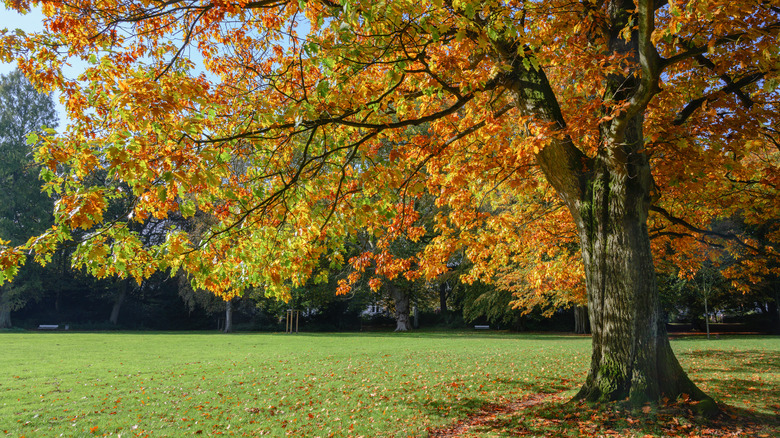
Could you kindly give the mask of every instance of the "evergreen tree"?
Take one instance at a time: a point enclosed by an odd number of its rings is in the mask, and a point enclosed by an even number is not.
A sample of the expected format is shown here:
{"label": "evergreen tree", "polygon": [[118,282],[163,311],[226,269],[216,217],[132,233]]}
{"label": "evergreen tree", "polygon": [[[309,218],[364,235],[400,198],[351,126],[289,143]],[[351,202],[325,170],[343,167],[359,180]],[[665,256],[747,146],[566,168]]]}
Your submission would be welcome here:
{"label": "evergreen tree", "polygon": [[[39,132],[45,127],[56,127],[57,119],[54,104],[50,96],[38,92],[18,70],[6,75],[0,75],[0,158],[0,232],[0,239],[18,245],[50,226],[53,208],[51,199],[41,191],[38,179],[39,167],[34,163],[31,146],[26,143],[29,134]],[[31,299],[39,297],[42,267],[27,263],[12,283],[0,286],[0,328],[11,327],[10,312],[21,308]]]}

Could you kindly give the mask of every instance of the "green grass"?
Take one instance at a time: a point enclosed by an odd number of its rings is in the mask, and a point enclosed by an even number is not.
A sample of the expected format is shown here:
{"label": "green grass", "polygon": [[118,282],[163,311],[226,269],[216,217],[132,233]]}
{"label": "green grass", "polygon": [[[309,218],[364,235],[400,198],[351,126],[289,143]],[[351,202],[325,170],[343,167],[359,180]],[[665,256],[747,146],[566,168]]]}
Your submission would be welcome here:
{"label": "green grass", "polygon": [[[446,426],[478,412],[484,406],[505,404],[538,393],[573,393],[584,378],[590,354],[590,339],[571,336],[486,333],[416,333],[406,334],[239,334],[235,335],[160,333],[0,333],[0,431],[8,436],[44,437],[113,436],[187,436],[191,435],[369,437],[426,436],[429,429]],[[761,415],[777,416],[780,384],[780,337],[723,339],[710,341],[685,339],[672,342],[681,361],[696,382],[717,399]],[[490,436],[502,436],[521,426],[516,418],[482,431]]]}

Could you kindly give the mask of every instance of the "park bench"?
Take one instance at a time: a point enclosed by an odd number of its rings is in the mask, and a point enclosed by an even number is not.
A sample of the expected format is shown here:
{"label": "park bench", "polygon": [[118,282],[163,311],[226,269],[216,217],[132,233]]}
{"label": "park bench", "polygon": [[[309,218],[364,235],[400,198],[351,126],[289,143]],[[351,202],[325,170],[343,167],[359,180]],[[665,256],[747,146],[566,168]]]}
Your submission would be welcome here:
{"label": "park bench", "polygon": [[479,330],[487,330],[491,327],[488,325],[476,325],[475,324],[474,329]]}
{"label": "park bench", "polygon": [[55,330],[59,328],[59,325],[52,325],[42,324],[38,326],[38,330]]}

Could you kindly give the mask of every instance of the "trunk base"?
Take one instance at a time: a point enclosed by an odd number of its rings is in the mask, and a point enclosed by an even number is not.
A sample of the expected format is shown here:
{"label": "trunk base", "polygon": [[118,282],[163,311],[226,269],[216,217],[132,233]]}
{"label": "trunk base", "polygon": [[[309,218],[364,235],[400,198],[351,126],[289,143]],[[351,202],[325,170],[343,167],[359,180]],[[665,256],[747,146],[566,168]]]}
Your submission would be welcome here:
{"label": "trunk base", "polygon": [[680,399],[691,401],[693,410],[699,415],[711,418],[721,412],[715,401],[696,386],[689,378],[678,362],[671,348],[665,328],[659,328],[660,333],[655,346],[655,358],[644,356],[651,363],[639,363],[639,357],[628,366],[629,372],[620,372],[627,367],[614,366],[609,368],[607,360],[594,361],[585,383],[573,399],[592,402],[626,401],[631,407],[638,407],[647,404],[656,404],[665,399],[674,401]]}

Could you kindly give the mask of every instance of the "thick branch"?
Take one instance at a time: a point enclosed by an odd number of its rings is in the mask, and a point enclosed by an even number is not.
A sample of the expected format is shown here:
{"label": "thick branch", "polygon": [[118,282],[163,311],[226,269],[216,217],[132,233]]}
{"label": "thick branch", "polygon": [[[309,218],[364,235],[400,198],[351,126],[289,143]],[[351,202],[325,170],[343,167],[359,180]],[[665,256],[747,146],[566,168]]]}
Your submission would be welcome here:
{"label": "thick branch", "polygon": [[690,102],[678,113],[672,123],[678,126],[686,122],[689,117],[706,102],[711,102],[717,99],[719,95],[723,94],[736,93],[740,92],[741,88],[756,82],[765,76],[765,73],[754,73],[744,77],[736,82],[732,82],[726,86],[714,93],[701,97]]}
{"label": "thick branch", "polygon": [[724,240],[736,242],[738,244],[743,247],[760,254],[764,254],[764,251],[745,242],[736,235],[732,233],[721,233],[697,227],[682,219],[672,215],[670,212],[663,208],[658,206],[651,206],[650,210],[658,213],[673,224],[682,226],[698,234],[705,236],[711,236],[720,238]]}
{"label": "thick branch", "polygon": [[[681,61],[692,58],[707,52],[709,48],[707,44],[697,46],[689,45],[688,50],[680,53],[669,58],[663,59],[661,65],[662,69]],[[746,36],[747,32],[740,32],[720,37],[711,44],[715,47],[737,42],[742,38]],[[775,36],[778,31],[780,31],[780,22],[776,22],[757,30],[760,32]]]}
{"label": "thick branch", "polygon": [[[734,90],[734,92],[740,100],[745,107],[749,109],[752,107],[753,103],[749,95],[740,89]],[[698,55],[694,58],[699,62],[699,64],[709,69],[714,72],[716,71],[716,67],[714,63],[703,55]],[[733,79],[728,75],[724,73],[719,75],[720,79],[724,81],[727,86],[733,84]]]}
{"label": "thick branch", "polygon": [[639,84],[636,90],[628,101],[629,104],[624,113],[615,118],[610,128],[613,139],[622,144],[623,134],[630,120],[645,110],[647,105],[655,94],[660,90],[658,86],[661,69],[661,59],[652,41],[651,37],[654,29],[655,7],[653,0],[639,0],[637,7],[636,15],[638,19],[637,45],[638,59],[642,72]]}

